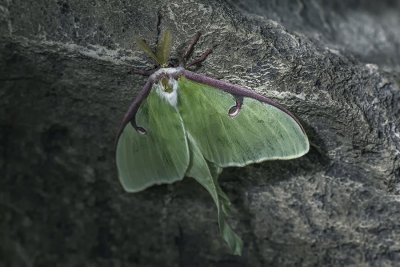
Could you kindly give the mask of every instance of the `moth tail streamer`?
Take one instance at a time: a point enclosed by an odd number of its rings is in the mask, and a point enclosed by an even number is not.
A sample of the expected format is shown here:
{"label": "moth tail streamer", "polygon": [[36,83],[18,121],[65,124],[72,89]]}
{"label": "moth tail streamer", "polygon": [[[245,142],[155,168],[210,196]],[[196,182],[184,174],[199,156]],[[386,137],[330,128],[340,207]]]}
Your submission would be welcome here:
{"label": "moth tail streamer", "polygon": [[191,135],[188,133],[188,142],[190,154],[190,163],[186,175],[193,178],[205,188],[211,195],[217,207],[218,217],[218,222],[221,235],[228,245],[232,254],[237,255],[241,255],[243,246],[243,243],[239,236],[235,233],[226,221],[225,216],[230,216],[230,201],[224,192],[223,192],[218,183],[218,176],[222,169],[213,163],[206,161],[201,153],[199,148]]}

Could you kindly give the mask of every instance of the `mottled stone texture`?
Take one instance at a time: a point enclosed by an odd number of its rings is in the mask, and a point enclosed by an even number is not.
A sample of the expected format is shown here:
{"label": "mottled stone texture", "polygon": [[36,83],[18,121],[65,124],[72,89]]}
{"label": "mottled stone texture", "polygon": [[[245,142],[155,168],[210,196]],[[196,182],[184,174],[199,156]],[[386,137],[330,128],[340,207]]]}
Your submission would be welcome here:
{"label": "mottled stone texture", "polygon": [[[57,0],[5,0],[0,5],[0,266],[318,266],[357,265],[390,266],[400,262],[400,91],[400,6],[398,1],[331,1],[195,0],[124,1],[120,0]],[[127,74],[131,68],[147,69],[155,67],[133,42],[133,37],[138,36],[154,47],[160,32],[170,28],[174,38],[172,58],[176,61],[189,40],[200,30],[203,34],[192,57],[211,47],[214,51],[204,63],[194,68],[197,72],[245,86],[274,99],[292,111],[303,123],[311,142],[311,151],[305,156],[297,160],[265,162],[242,168],[225,169],[220,182],[233,202],[232,226],[244,240],[243,257],[231,256],[226,245],[218,233],[216,209],[208,193],[190,179],[170,185],[156,186],[138,194],[126,194],[119,184],[113,158],[114,135],[125,110],[146,81],[144,77]]]}

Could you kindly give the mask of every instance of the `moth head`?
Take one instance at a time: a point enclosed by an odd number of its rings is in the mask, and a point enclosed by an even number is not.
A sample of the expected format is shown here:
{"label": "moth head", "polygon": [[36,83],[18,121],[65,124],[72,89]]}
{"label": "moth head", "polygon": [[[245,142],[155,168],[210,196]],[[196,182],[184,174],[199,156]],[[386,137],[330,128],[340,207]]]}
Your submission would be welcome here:
{"label": "moth head", "polygon": [[173,91],[173,83],[171,83],[169,79],[166,77],[165,77],[161,79],[161,82],[163,90],[168,93],[172,93]]}
{"label": "moth head", "polygon": [[158,43],[156,50],[156,53],[153,52],[147,44],[143,41],[137,38],[134,38],[136,42],[143,51],[156,61],[157,65],[158,65],[163,68],[168,66],[168,59],[170,55],[172,44],[171,34],[170,30],[167,30],[162,36]]}
{"label": "moth head", "polygon": [[[172,45],[171,36],[170,30],[167,30],[162,36],[159,41],[156,49],[156,53],[153,52],[147,44],[143,41],[135,37],[136,42],[142,50],[152,58],[156,61],[157,66],[156,70],[148,71],[132,70],[133,73],[136,73],[149,76],[155,72],[158,68],[168,68],[168,63],[167,61],[170,55]],[[194,46],[197,42],[201,34],[198,32],[192,42],[188,46],[180,60],[178,64],[175,65],[175,67],[182,67],[186,69],[195,64],[202,62],[213,50],[209,49],[202,54],[199,58],[185,65],[185,61],[190,54]]]}

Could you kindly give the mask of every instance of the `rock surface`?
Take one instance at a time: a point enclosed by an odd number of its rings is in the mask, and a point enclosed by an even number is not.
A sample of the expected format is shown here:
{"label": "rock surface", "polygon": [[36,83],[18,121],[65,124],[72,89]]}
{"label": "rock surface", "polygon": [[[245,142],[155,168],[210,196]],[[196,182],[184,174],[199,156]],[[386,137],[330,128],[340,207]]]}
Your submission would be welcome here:
{"label": "rock surface", "polygon": [[[282,1],[266,4],[261,0],[212,0],[104,1],[53,1],[19,0],[0,3],[0,256],[0,266],[322,266],[355,265],[392,266],[400,261],[400,90],[400,5],[398,1],[331,1],[323,4],[319,1]],[[221,184],[233,202],[233,218],[229,221],[244,241],[243,257],[231,256],[218,231],[216,209],[208,193],[189,178],[171,185],[156,186],[137,194],[126,194],[119,185],[113,158],[113,138],[123,114],[145,82],[145,77],[128,74],[129,69],[150,69],[154,66],[132,41],[136,35],[154,47],[161,32],[170,28],[174,39],[172,58],[177,60],[197,30],[203,34],[193,54],[192,59],[211,47],[215,51],[198,67],[194,68],[197,72],[245,86],[274,99],[292,111],[302,122],[309,136],[312,147],[308,155],[295,160],[266,162],[245,167],[225,169],[220,178]]]}

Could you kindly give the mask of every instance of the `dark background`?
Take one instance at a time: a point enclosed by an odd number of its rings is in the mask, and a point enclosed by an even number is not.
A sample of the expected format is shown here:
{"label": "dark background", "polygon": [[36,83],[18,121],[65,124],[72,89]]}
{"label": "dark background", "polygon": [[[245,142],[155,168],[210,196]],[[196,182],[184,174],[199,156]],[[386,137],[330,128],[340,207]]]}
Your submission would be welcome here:
{"label": "dark background", "polygon": [[[197,0],[121,1],[73,1],[15,0],[0,2],[0,266],[319,266],[356,265],[390,266],[400,262],[400,120],[400,6],[399,1],[289,1],[235,0],[217,1]],[[188,178],[171,185],[156,186],[136,194],[125,193],[119,184],[113,158],[114,136],[124,113],[147,79],[143,76],[127,74],[130,69],[151,69],[155,65],[133,42],[135,35],[155,47],[160,33],[169,28],[173,36],[172,59],[177,60],[198,30],[203,34],[193,54],[192,59],[211,47],[214,51],[203,64],[195,68],[198,73],[239,84],[272,98],[293,112],[303,124],[311,142],[311,150],[305,157],[288,161],[272,161],[240,168],[225,169],[220,178],[221,185],[233,202],[232,226],[244,240],[243,257],[231,256],[218,231],[216,209],[209,195],[199,184]]]}

